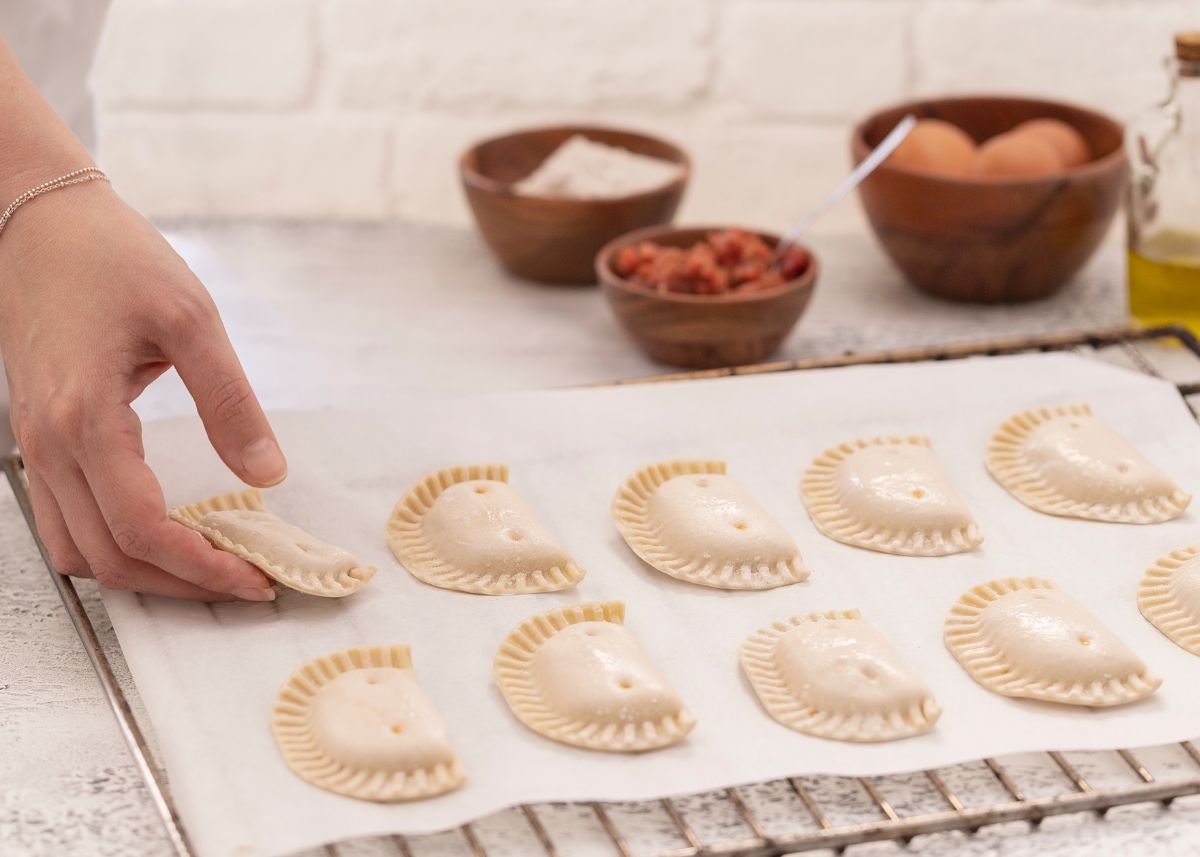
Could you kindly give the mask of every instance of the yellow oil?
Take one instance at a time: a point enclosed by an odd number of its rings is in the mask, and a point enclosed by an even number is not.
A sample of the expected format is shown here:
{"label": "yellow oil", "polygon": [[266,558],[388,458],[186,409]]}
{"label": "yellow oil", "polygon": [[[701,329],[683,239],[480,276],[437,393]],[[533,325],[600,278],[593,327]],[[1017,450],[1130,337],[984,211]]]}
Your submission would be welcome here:
{"label": "yellow oil", "polygon": [[1141,324],[1149,326],[1171,323],[1181,323],[1200,336],[1200,233],[1166,228],[1146,238],[1128,254],[1129,297],[1131,313]]}

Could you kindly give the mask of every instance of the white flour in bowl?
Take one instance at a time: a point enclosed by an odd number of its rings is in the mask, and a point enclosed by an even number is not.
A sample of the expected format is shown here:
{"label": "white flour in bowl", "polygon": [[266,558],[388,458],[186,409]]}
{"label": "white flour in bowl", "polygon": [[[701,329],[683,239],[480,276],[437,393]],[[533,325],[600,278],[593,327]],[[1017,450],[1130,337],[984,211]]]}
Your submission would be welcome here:
{"label": "white flour in bowl", "polygon": [[661,159],[635,153],[623,148],[596,142],[581,135],[575,135],[566,140],[529,175],[514,184],[514,191],[523,195],[582,199],[615,198],[657,189],[678,177],[682,170],[680,165]]}

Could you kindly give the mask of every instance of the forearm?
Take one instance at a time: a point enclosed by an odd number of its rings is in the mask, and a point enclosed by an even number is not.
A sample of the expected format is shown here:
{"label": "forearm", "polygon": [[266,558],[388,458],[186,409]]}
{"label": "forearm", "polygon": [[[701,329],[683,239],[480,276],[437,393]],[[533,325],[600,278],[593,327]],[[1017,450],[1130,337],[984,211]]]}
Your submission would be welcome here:
{"label": "forearm", "polygon": [[[106,181],[91,181],[41,194],[18,208],[0,236],[0,346],[12,394],[12,423],[22,452],[38,529],[57,571],[96,578],[103,586],[198,600],[273,600],[271,581],[246,561],[214,548],[168,518],[163,490],[145,462],[139,421],[130,404],[172,363],[192,394],[214,447],[230,468],[248,484],[273,486],[286,476],[286,462],[232,348],[213,302],[185,263],[149,223],[118,199]],[[93,165],[90,156],[27,79],[6,44],[0,39],[0,213],[33,187]]]}
{"label": "forearm", "polygon": [[23,71],[6,43],[0,37],[0,210],[25,191],[41,183],[80,168],[94,165],[92,158],[68,127],[41,96],[32,82]]}

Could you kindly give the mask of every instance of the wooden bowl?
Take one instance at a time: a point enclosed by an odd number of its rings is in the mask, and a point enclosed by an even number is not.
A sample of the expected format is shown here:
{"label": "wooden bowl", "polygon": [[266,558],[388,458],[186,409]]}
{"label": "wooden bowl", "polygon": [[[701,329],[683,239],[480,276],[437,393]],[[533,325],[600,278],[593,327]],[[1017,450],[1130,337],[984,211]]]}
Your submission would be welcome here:
{"label": "wooden bowl", "polygon": [[1093,253],[1107,231],[1120,202],[1126,176],[1122,124],[1096,112],[1063,103],[1016,97],[958,97],[918,101],[886,109],[866,119],[853,130],[851,146],[856,164],[907,114],[946,120],[968,132],[978,143],[1033,118],[1055,118],[1070,124],[1085,138],[1094,159],[1056,175],[1027,179],[992,179],[931,176],[884,164],[860,186],[860,197],[874,231],[888,254],[916,288],[952,300],[994,303],[1026,301],[1047,296],[1064,286]]}
{"label": "wooden bowl", "polygon": [[[545,283],[595,284],[594,256],[607,242],[631,230],[672,221],[690,175],[690,161],[682,149],[664,140],[628,131],[589,126],[561,126],[523,131],[486,140],[471,147],[460,157],[460,177],[482,237],[504,267],[517,276]],[[564,141],[578,133],[592,140],[681,165],[680,176],[659,188],[637,194],[605,199],[570,199],[521,195],[512,190],[512,184],[530,174]]]}
{"label": "wooden bowl", "polygon": [[[675,293],[659,294],[634,285],[616,273],[614,261],[621,248],[647,240],[668,246],[689,247],[701,241],[708,233],[729,227],[718,226],[679,228],[662,226],[635,231],[610,242],[596,256],[595,267],[604,295],[620,323],[651,358],[670,365],[691,368],[710,368],[743,365],[759,362],[774,353],[802,315],[812,295],[818,274],[817,258],[809,250],[811,261],[805,272],[778,290],[761,294],[702,296]],[[781,236],[748,229],[773,247]]]}

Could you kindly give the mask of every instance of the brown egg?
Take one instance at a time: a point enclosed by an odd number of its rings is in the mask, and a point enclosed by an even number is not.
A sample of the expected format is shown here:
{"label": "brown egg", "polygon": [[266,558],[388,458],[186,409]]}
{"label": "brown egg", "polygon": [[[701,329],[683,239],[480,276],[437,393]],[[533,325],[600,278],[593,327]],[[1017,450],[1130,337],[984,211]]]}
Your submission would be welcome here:
{"label": "brown egg", "polygon": [[1012,133],[1035,135],[1043,139],[1055,148],[1066,167],[1078,166],[1091,160],[1091,153],[1083,136],[1067,123],[1055,119],[1045,118],[1027,121],[1016,127]]}
{"label": "brown egg", "polygon": [[886,161],[890,165],[914,171],[938,175],[963,176],[970,174],[976,148],[972,138],[956,126],[944,121],[935,119],[920,119],[908,135]]}
{"label": "brown egg", "polygon": [[1032,178],[1061,172],[1065,166],[1056,149],[1038,135],[1009,132],[992,137],[977,149],[973,173],[982,177],[1007,178]]}

